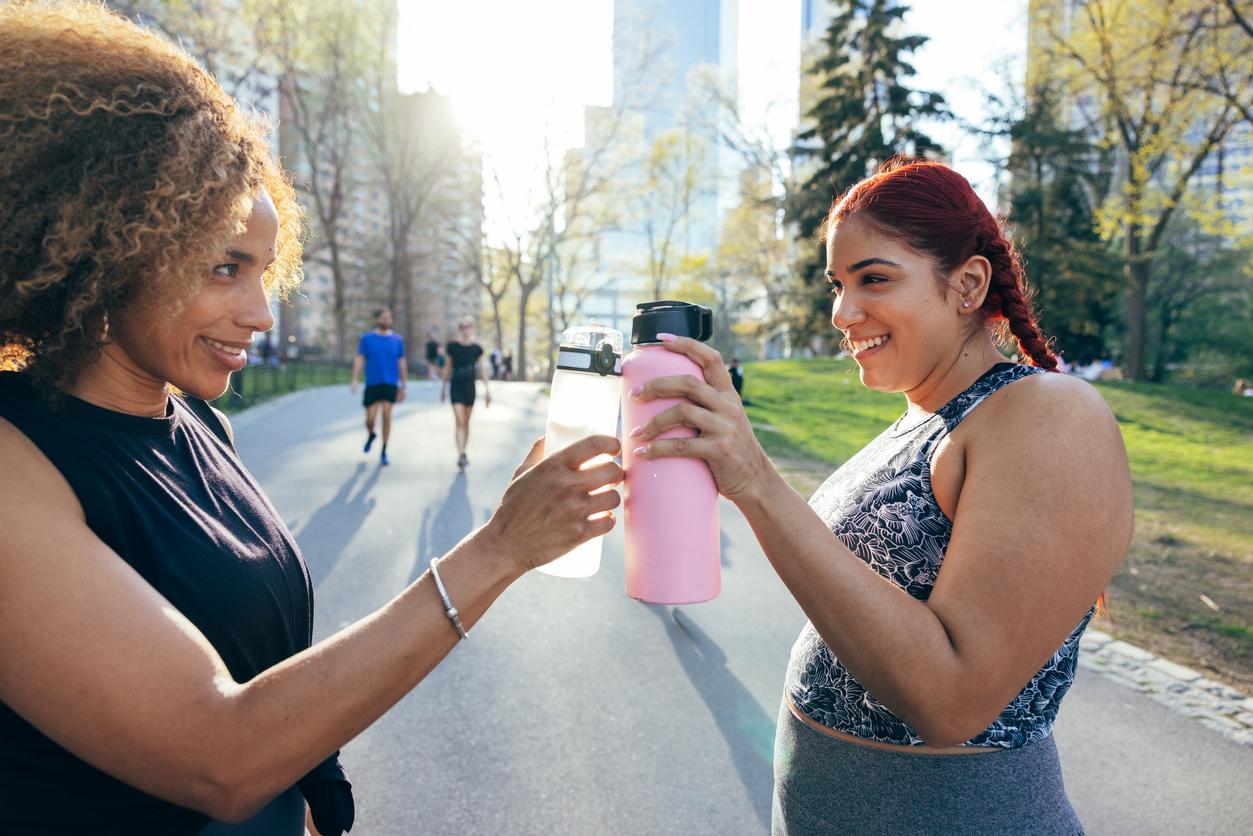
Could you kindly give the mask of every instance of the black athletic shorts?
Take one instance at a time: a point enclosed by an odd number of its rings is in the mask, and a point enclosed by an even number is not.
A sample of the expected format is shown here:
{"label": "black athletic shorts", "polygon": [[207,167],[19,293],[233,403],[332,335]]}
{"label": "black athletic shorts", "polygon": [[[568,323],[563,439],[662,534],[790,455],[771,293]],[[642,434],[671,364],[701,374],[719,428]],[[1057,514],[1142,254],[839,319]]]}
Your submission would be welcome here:
{"label": "black athletic shorts", "polygon": [[476,395],[476,388],[475,381],[473,379],[462,381],[452,381],[450,385],[450,398],[452,403],[473,407],[475,403]]}
{"label": "black athletic shorts", "polygon": [[398,393],[398,386],[389,384],[372,384],[365,387],[363,399],[363,406],[367,407],[376,402],[382,400],[395,403]]}

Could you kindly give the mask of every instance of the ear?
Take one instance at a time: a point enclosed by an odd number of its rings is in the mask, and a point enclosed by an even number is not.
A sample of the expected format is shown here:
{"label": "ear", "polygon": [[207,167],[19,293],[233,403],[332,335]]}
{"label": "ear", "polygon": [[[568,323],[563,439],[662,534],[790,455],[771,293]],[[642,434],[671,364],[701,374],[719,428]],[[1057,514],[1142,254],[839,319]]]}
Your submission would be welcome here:
{"label": "ear", "polygon": [[991,264],[983,255],[974,255],[958,267],[951,276],[949,283],[959,297],[956,302],[959,313],[973,313],[980,309],[989,290],[991,274]]}

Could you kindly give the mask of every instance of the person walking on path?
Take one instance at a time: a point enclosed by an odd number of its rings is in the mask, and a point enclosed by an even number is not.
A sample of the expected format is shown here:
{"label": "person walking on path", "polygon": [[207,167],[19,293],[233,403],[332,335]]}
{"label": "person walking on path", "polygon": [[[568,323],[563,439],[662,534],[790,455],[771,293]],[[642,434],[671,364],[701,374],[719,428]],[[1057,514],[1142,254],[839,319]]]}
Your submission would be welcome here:
{"label": "person walking on path", "polygon": [[365,422],[368,435],[362,452],[368,453],[376,438],[375,426],[379,411],[382,416],[382,444],[380,452],[380,466],[389,465],[388,452],[392,409],[395,403],[404,400],[407,372],[403,339],[392,330],[393,317],[389,308],[383,306],[375,310],[375,326],[373,330],[362,335],[353,368],[350,391],[356,392],[363,365],[365,372],[365,387],[363,405],[366,411]]}
{"label": "person walking on path", "polygon": [[458,454],[457,467],[463,470],[469,464],[466,452],[468,441],[470,420],[476,397],[476,380],[482,380],[484,385],[485,405],[491,407],[491,395],[487,380],[482,369],[483,348],[474,340],[474,319],[465,316],[459,323],[456,339],[449,341],[445,348],[447,359],[441,391],[441,402],[450,398],[455,418],[455,437]]}
{"label": "person walking on path", "polygon": [[424,346],[424,357],[426,365],[427,376],[429,380],[434,381],[441,377],[441,348],[434,329],[428,331],[428,339]]}
{"label": "person walking on path", "polygon": [[[782,478],[761,447],[717,351],[695,340],[659,334],[665,346],[699,363],[705,376],[659,377],[627,393],[630,398],[686,400],[627,432],[637,460],[679,455],[706,461],[720,491],[743,512],[770,563],[809,619],[790,652],[775,739],[774,835],[842,832],[881,834],[916,832],[1076,834],[1083,830],[1065,791],[1052,730],[1062,700],[1074,679],[1081,637],[1129,544],[1134,514],[1128,460],[1116,421],[1098,391],[1077,378],[1051,372],[1056,362],[1030,307],[1022,264],[1014,245],[965,178],[940,163],[895,159],[836,201],[824,225],[832,319],[869,389],[905,395],[901,417],[839,468],[806,503]],[[997,336],[1012,340],[1029,365],[1007,362]],[[680,425],[697,430],[695,437],[669,438]]]}
{"label": "person walking on path", "polygon": [[742,368],[738,359],[733,357],[727,370],[734,390],[741,397],[741,401],[747,406],[752,404],[744,398],[742,392],[744,380],[744,373]]}
{"label": "person walking on path", "polygon": [[500,380],[502,368],[503,354],[500,347],[496,346],[491,352],[489,356],[491,368],[491,380]]}
{"label": "person walking on path", "polygon": [[244,365],[253,335],[273,328],[272,295],[294,290],[300,278],[302,213],[294,190],[269,149],[266,127],[246,116],[210,75],[176,46],[87,0],[0,6],[0,360],[0,470],[6,485],[0,523],[0,833],[161,836],[339,836],[353,826],[354,801],[337,753],[426,677],[522,574],[613,528],[621,469],[611,461],[582,470],[582,464],[620,449],[613,437],[590,437],[542,460],[542,439],[527,454],[492,516],[377,610],[313,645],[314,590],[297,542],[235,452],[230,423],[209,405]]}

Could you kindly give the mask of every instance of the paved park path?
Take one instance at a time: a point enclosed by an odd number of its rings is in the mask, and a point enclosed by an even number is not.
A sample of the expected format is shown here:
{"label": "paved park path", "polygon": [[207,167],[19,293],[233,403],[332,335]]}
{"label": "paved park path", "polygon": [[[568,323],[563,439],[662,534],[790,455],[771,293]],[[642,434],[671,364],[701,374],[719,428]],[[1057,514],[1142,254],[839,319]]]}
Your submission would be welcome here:
{"label": "paved park path", "polygon": [[[621,531],[608,536],[602,572],[586,581],[561,580],[533,573],[511,588],[465,641],[425,682],[343,751],[359,802],[356,834],[763,834],[769,831],[772,739],[788,652],[805,619],[767,564],[741,515],[722,503],[724,593],[710,604],[675,608],[645,606],[624,596]],[[299,539],[316,586],[316,638],[322,638],[380,606],[423,571],[431,555],[442,553],[488,517],[530,441],[542,433],[547,400],[536,384],[493,384],[494,406],[474,410],[467,474],[456,472],[452,414],[433,383],[417,382],[396,414],[389,468],[378,468],[376,455],[363,455],[360,401],[344,387],[304,390],[235,417],[239,452]],[[1069,793],[1090,834],[1253,834],[1253,748],[1238,744],[1118,683],[1082,669],[1055,730]]]}

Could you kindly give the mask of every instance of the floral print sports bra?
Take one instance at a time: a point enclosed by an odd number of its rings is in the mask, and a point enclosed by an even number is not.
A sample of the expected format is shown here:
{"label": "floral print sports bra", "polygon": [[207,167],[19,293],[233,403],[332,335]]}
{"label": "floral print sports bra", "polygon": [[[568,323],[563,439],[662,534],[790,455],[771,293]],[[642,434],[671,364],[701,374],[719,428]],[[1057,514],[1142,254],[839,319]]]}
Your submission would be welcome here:
{"label": "floral print sports bra", "polygon": [[[988,396],[1014,381],[1044,371],[1035,367],[1004,363],[998,364],[935,413],[919,420],[904,416],[841,466],[815,493],[809,503],[845,545],[870,566],[920,601],[927,601],[940,570],[953,526],[940,509],[932,490],[930,464],[937,445]],[[924,743],[916,731],[884,707],[853,678],[818,635],[811,622],[806,624],[792,649],[784,688],[795,706],[809,718],[829,728],[881,743],[912,745]],[[1080,638],[1092,616],[1091,609],[1048,661],[986,730],[962,745],[1019,748],[1049,736],[1062,698],[1074,680]]]}

